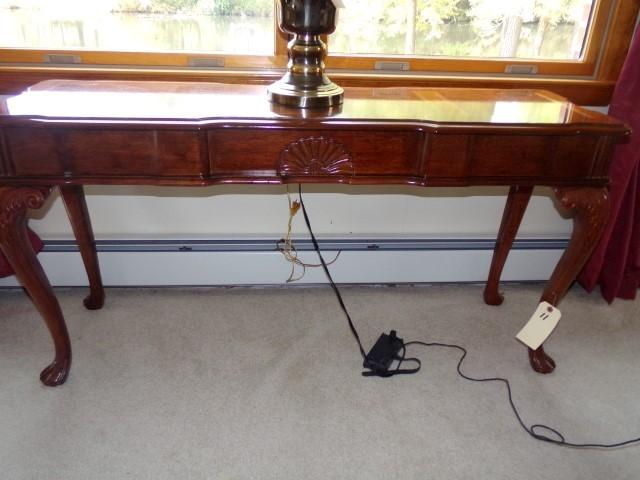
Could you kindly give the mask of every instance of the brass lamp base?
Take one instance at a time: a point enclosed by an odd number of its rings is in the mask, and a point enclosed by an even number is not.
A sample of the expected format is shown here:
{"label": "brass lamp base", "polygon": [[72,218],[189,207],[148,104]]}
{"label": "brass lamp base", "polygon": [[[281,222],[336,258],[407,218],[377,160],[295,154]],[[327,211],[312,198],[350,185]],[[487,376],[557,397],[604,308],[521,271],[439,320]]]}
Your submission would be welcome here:
{"label": "brass lamp base", "polygon": [[333,82],[318,87],[311,90],[304,90],[281,80],[268,87],[268,97],[269,101],[283,105],[301,108],[324,108],[336,106],[343,102],[344,94],[344,90]]}
{"label": "brass lamp base", "polygon": [[326,45],[321,39],[321,35],[327,35],[335,31],[336,7],[333,0],[278,0],[278,16],[280,29],[293,37],[288,44],[288,56],[287,71],[282,78],[268,88],[268,98],[270,102],[290,107],[307,108],[329,108],[343,103],[344,91],[326,76],[324,60],[327,53]]}

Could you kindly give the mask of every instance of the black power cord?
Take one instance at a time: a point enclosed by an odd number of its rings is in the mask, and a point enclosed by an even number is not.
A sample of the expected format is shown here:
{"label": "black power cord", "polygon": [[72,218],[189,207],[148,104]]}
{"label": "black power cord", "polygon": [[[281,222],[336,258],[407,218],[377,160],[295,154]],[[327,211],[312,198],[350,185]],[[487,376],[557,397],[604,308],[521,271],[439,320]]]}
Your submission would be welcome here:
{"label": "black power cord", "polygon": [[[413,345],[419,345],[427,347],[438,347],[456,349],[462,353],[457,365],[457,374],[466,380],[473,382],[500,382],[506,385],[509,403],[517,420],[523,429],[534,439],[557,445],[578,448],[593,448],[612,449],[640,442],[640,437],[610,444],[598,443],[580,443],[568,442],[559,431],[544,424],[536,424],[529,426],[525,424],[513,400],[512,391],[509,380],[501,377],[476,378],[466,375],[462,370],[462,364],[468,353],[464,347],[454,344],[447,344],[435,342],[410,341],[406,343],[396,336],[396,332],[392,330],[389,335],[383,333],[369,353],[365,353],[360,337],[343,300],[341,294],[330,273],[322,254],[312,228],[302,195],[302,185],[298,184],[298,191],[303,214],[313,245],[332,288],[347,319],[351,332],[357,343],[363,359],[363,365],[370,370],[363,372],[363,376],[390,377],[399,374],[410,374],[417,373],[422,365],[418,358],[406,358],[406,347]],[[411,369],[400,369],[404,361],[413,361],[417,366]],[[398,362],[395,370],[388,370],[393,360]],[[541,431],[551,432],[556,438],[537,432]]]}

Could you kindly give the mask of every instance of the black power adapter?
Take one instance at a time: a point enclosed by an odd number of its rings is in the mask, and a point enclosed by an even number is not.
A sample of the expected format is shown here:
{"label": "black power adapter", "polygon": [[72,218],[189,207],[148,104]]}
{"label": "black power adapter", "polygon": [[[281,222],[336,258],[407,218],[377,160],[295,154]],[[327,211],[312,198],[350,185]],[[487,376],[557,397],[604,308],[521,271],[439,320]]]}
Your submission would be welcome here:
{"label": "black power adapter", "polygon": [[404,348],[404,344],[403,340],[397,337],[395,330],[391,330],[388,335],[384,333],[380,336],[372,348],[366,356],[363,363],[363,367],[369,370],[362,373],[365,376],[377,376],[386,377],[394,375],[389,369],[394,359],[400,361],[403,359],[399,355],[400,351]]}

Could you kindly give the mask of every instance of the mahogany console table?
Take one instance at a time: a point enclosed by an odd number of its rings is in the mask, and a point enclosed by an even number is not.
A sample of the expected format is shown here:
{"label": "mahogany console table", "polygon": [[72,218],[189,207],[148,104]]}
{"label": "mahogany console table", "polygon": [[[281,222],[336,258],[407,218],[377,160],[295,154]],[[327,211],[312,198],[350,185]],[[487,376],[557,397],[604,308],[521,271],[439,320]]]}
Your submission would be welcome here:
{"label": "mahogany console table", "polygon": [[[50,285],[26,237],[26,210],[40,208],[54,186],[60,188],[89,278],[90,292],[84,303],[88,309],[102,308],[104,296],[94,239],[83,192],[84,184],[195,186],[238,183],[265,184],[299,183],[398,184],[417,186],[509,185],[510,190],[484,295],[486,303],[497,305],[503,301],[498,291],[500,274],[535,185],[553,186],[556,197],[574,216],[574,232],[541,297],[556,306],[567,291],[597,242],[608,213],[607,177],[612,148],[630,132],[627,127],[607,116],[581,108],[547,91],[521,90],[439,89],[414,88],[346,89],[344,105],[332,110],[298,110],[268,104],[265,87],[193,83],[96,81],[57,81],[39,83],[18,96],[0,97],[0,246],[48,327],[55,345],[55,359],[39,376],[46,386],[64,384],[71,366],[71,348],[64,317]],[[529,352],[530,363],[537,372],[550,373],[556,364],[541,348]]]}

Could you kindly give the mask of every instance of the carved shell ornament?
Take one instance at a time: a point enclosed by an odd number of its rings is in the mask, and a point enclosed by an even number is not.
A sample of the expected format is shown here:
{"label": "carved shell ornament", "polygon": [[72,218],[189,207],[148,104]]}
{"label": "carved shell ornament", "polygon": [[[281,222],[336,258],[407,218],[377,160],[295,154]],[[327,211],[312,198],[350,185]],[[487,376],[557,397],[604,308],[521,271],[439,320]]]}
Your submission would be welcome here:
{"label": "carved shell ornament", "polygon": [[281,152],[278,173],[282,176],[354,176],[354,168],[351,156],[343,145],[323,137],[307,137],[290,144]]}

